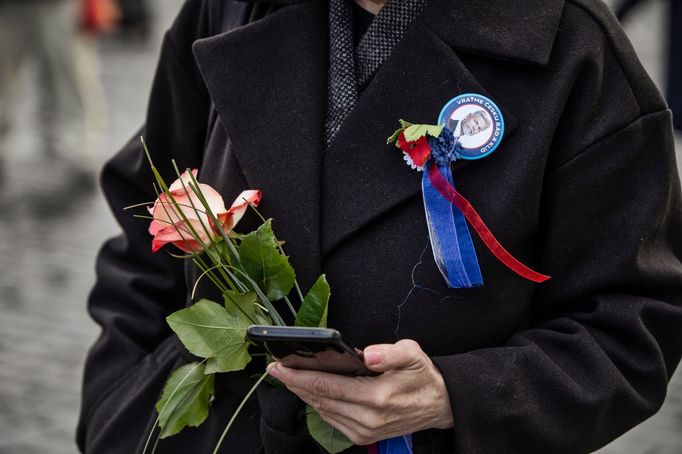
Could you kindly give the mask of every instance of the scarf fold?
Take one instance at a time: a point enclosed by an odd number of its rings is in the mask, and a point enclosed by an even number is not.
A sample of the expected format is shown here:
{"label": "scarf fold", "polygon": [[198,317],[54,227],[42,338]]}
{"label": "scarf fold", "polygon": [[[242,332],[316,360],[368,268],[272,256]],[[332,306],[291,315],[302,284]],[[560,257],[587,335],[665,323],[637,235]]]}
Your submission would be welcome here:
{"label": "scarf fold", "polygon": [[426,0],[389,0],[373,21],[355,49],[353,42],[353,15],[350,0],[329,0],[329,62],[327,104],[327,112],[325,124],[325,146],[327,150],[344,121],[356,106],[360,92],[370,81],[376,72],[386,60],[407,31],[410,25],[426,6]]}

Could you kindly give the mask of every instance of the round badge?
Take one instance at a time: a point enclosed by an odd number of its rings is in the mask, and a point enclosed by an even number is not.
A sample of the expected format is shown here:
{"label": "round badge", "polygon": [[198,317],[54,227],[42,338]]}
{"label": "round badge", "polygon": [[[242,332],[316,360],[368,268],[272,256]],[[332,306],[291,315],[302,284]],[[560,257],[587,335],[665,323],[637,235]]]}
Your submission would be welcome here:
{"label": "round badge", "polygon": [[500,145],[504,132],[504,120],[500,109],[493,101],[482,95],[469,93],[457,96],[446,104],[439,115],[438,124],[443,124],[453,131],[454,136],[458,139],[463,148],[461,158],[468,160],[480,159],[490,154]]}

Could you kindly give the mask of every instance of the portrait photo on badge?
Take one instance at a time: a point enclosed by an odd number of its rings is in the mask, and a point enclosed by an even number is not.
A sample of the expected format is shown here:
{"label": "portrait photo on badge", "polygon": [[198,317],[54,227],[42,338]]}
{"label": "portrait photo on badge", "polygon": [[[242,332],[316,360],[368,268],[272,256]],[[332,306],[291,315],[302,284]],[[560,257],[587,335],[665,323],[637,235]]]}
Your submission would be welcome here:
{"label": "portrait photo on badge", "polygon": [[442,110],[439,116],[439,124],[443,124],[452,131],[454,136],[463,147],[461,159],[479,159],[492,153],[500,144],[504,131],[504,119],[498,106],[491,100],[484,96],[476,94],[462,94],[449,101]]}

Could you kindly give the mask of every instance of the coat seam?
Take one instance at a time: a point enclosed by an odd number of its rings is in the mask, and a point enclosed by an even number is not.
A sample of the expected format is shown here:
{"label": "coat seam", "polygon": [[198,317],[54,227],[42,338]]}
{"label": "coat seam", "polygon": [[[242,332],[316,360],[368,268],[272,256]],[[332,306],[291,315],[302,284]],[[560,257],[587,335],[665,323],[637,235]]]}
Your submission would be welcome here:
{"label": "coat seam", "polygon": [[631,78],[623,62],[622,55],[617,50],[614,44],[613,33],[609,31],[607,26],[602,19],[589,8],[579,2],[572,0],[566,0],[582,10],[589,15],[602,31],[609,45],[609,49],[617,61],[621,71],[628,83],[630,89],[637,104],[640,115],[639,119],[644,114],[641,102],[638,95],[635,91],[631,81]]}
{"label": "coat seam", "polygon": [[548,174],[552,175],[566,167],[596,146],[633,125],[649,117],[653,117],[671,111],[667,108],[665,108],[660,110],[642,115],[624,125],[612,131],[597,139],[593,142],[559,165],[555,168],[549,170]]}

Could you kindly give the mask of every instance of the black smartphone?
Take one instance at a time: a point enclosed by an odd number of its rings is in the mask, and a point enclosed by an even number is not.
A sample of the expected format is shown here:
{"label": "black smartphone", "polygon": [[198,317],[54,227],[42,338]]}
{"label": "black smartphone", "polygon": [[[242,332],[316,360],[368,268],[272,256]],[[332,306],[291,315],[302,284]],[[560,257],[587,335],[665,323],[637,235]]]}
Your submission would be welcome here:
{"label": "black smartphone", "polygon": [[247,339],[261,346],[284,366],[296,369],[314,370],[340,374],[357,376],[378,375],[366,367],[362,355],[362,351],[354,348],[343,340],[338,330],[327,328],[315,328],[280,326],[252,325],[247,328]]}

